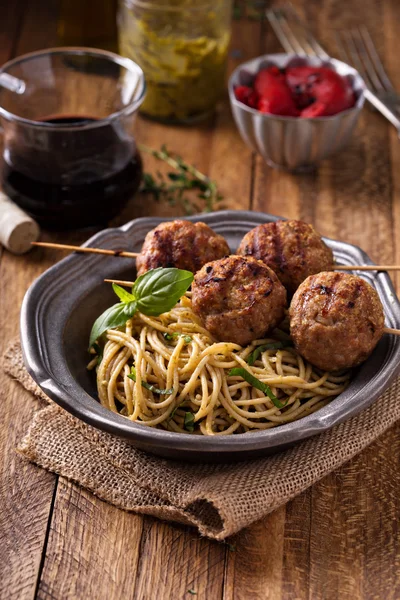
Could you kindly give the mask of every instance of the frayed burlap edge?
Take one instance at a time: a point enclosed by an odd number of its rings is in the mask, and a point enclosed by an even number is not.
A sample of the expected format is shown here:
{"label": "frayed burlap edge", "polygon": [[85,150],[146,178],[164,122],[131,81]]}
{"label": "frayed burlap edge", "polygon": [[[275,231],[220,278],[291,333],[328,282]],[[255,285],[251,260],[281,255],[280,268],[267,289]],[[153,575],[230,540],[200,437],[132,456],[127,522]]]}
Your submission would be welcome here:
{"label": "frayed burlap edge", "polygon": [[[373,405],[355,417],[319,436],[314,437],[284,452],[262,459],[227,465],[196,465],[166,460],[138,451],[122,440],[83,423],[50,401],[50,405],[36,414],[18,449],[21,454],[42,467],[71,479],[88,489],[100,498],[120,508],[198,527],[201,534],[218,540],[222,540],[271,512],[353,457],[395,423],[400,417],[400,380],[397,380],[387,392]],[[13,341],[3,359],[3,369],[37,397],[49,401],[28,375],[23,365],[19,342]]]}

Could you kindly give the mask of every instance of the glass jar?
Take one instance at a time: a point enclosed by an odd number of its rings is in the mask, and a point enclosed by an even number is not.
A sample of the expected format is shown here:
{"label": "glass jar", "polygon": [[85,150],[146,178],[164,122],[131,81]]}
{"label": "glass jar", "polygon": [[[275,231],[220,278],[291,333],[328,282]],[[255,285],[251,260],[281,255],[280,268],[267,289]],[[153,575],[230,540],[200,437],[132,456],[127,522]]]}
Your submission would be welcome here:
{"label": "glass jar", "polygon": [[185,123],[199,120],[212,113],[225,88],[225,69],[230,36],[231,0],[217,0],[205,2],[201,0],[159,0],[155,3],[145,0],[121,0],[118,23],[120,53],[132,59],[140,65],[145,73],[147,85],[147,96],[140,110],[147,116],[166,122]]}

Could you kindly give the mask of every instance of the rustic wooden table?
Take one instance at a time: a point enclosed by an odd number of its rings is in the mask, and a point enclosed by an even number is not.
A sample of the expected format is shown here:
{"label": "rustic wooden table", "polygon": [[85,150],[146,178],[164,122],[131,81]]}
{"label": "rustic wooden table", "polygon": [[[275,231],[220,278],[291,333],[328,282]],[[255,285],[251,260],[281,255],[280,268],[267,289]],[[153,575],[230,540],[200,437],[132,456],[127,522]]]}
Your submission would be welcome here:
{"label": "rustic wooden table", "polygon": [[[175,599],[180,598],[219,599],[396,599],[400,598],[400,542],[398,522],[400,515],[400,426],[393,428],[359,456],[280,509],[230,540],[232,547],[200,538],[194,530],[119,511],[72,483],[22,460],[15,452],[16,444],[28,427],[34,407],[31,397],[15,382],[0,374],[0,444],[2,455],[0,474],[0,597],[6,599],[44,598],[143,599]],[[225,101],[212,122],[188,128],[167,127],[139,119],[136,133],[141,142],[157,148],[164,142],[218,181],[227,207],[259,210],[312,222],[322,234],[362,246],[377,263],[400,263],[400,145],[396,132],[382,117],[366,108],[350,147],[311,175],[296,176],[269,169],[259,156],[253,155],[240,139]],[[352,26],[361,20],[367,24],[394,82],[400,90],[397,38],[400,6],[396,0],[312,0],[303,4],[296,2],[319,37],[334,52],[333,29]],[[19,54],[56,44],[57,1],[16,1],[0,3],[0,64]],[[3,250],[0,256],[0,352],[18,332],[19,309],[25,292],[34,278],[62,257],[55,252],[37,250],[18,258]],[[230,68],[248,58],[280,49],[273,35],[262,22],[244,17],[235,21]],[[119,223],[138,216],[173,214],[168,206],[135,200],[119,219]],[[91,232],[57,235],[59,241],[81,243]],[[44,239],[55,239],[55,235],[44,234]]]}

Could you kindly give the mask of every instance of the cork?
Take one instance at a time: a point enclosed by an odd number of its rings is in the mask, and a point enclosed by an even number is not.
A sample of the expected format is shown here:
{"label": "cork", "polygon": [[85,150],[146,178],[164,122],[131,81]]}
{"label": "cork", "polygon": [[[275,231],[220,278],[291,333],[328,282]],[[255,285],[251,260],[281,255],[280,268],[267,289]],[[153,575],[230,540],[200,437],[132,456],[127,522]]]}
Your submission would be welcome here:
{"label": "cork", "polygon": [[31,242],[37,241],[40,231],[38,224],[7,197],[4,193],[0,191],[0,243],[6,247],[11,252],[15,254],[23,254],[29,251],[32,247]]}

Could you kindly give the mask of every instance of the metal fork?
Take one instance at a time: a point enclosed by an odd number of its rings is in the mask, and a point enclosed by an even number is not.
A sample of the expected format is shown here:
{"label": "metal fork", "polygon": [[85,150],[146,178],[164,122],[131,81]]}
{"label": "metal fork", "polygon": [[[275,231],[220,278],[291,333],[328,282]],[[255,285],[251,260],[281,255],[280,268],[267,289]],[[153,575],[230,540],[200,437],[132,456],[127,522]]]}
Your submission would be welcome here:
{"label": "metal fork", "polygon": [[[301,19],[292,5],[288,3],[280,7],[268,10],[266,15],[273,29],[286,52],[293,53],[304,56],[312,55],[325,59],[331,58],[312,34],[307,26]],[[395,126],[400,136],[400,121],[395,112],[392,102],[385,99],[370,89],[370,81],[366,80],[365,98]],[[362,77],[364,69],[361,70],[355,65]],[[386,75],[387,82],[391,85],[389,80]]]}
{"label": "metal fork", "polygon": [[396,92],[390,80],[385,71],[367,28],[364,26],[359,26],[358,28],[341,32],[337,32],[335,35],[338,48],[343,61],[353,64],[362,76],[367,86],[375,93],[378,98],[395,112],[399,110],[400,104],[400,97]]}

